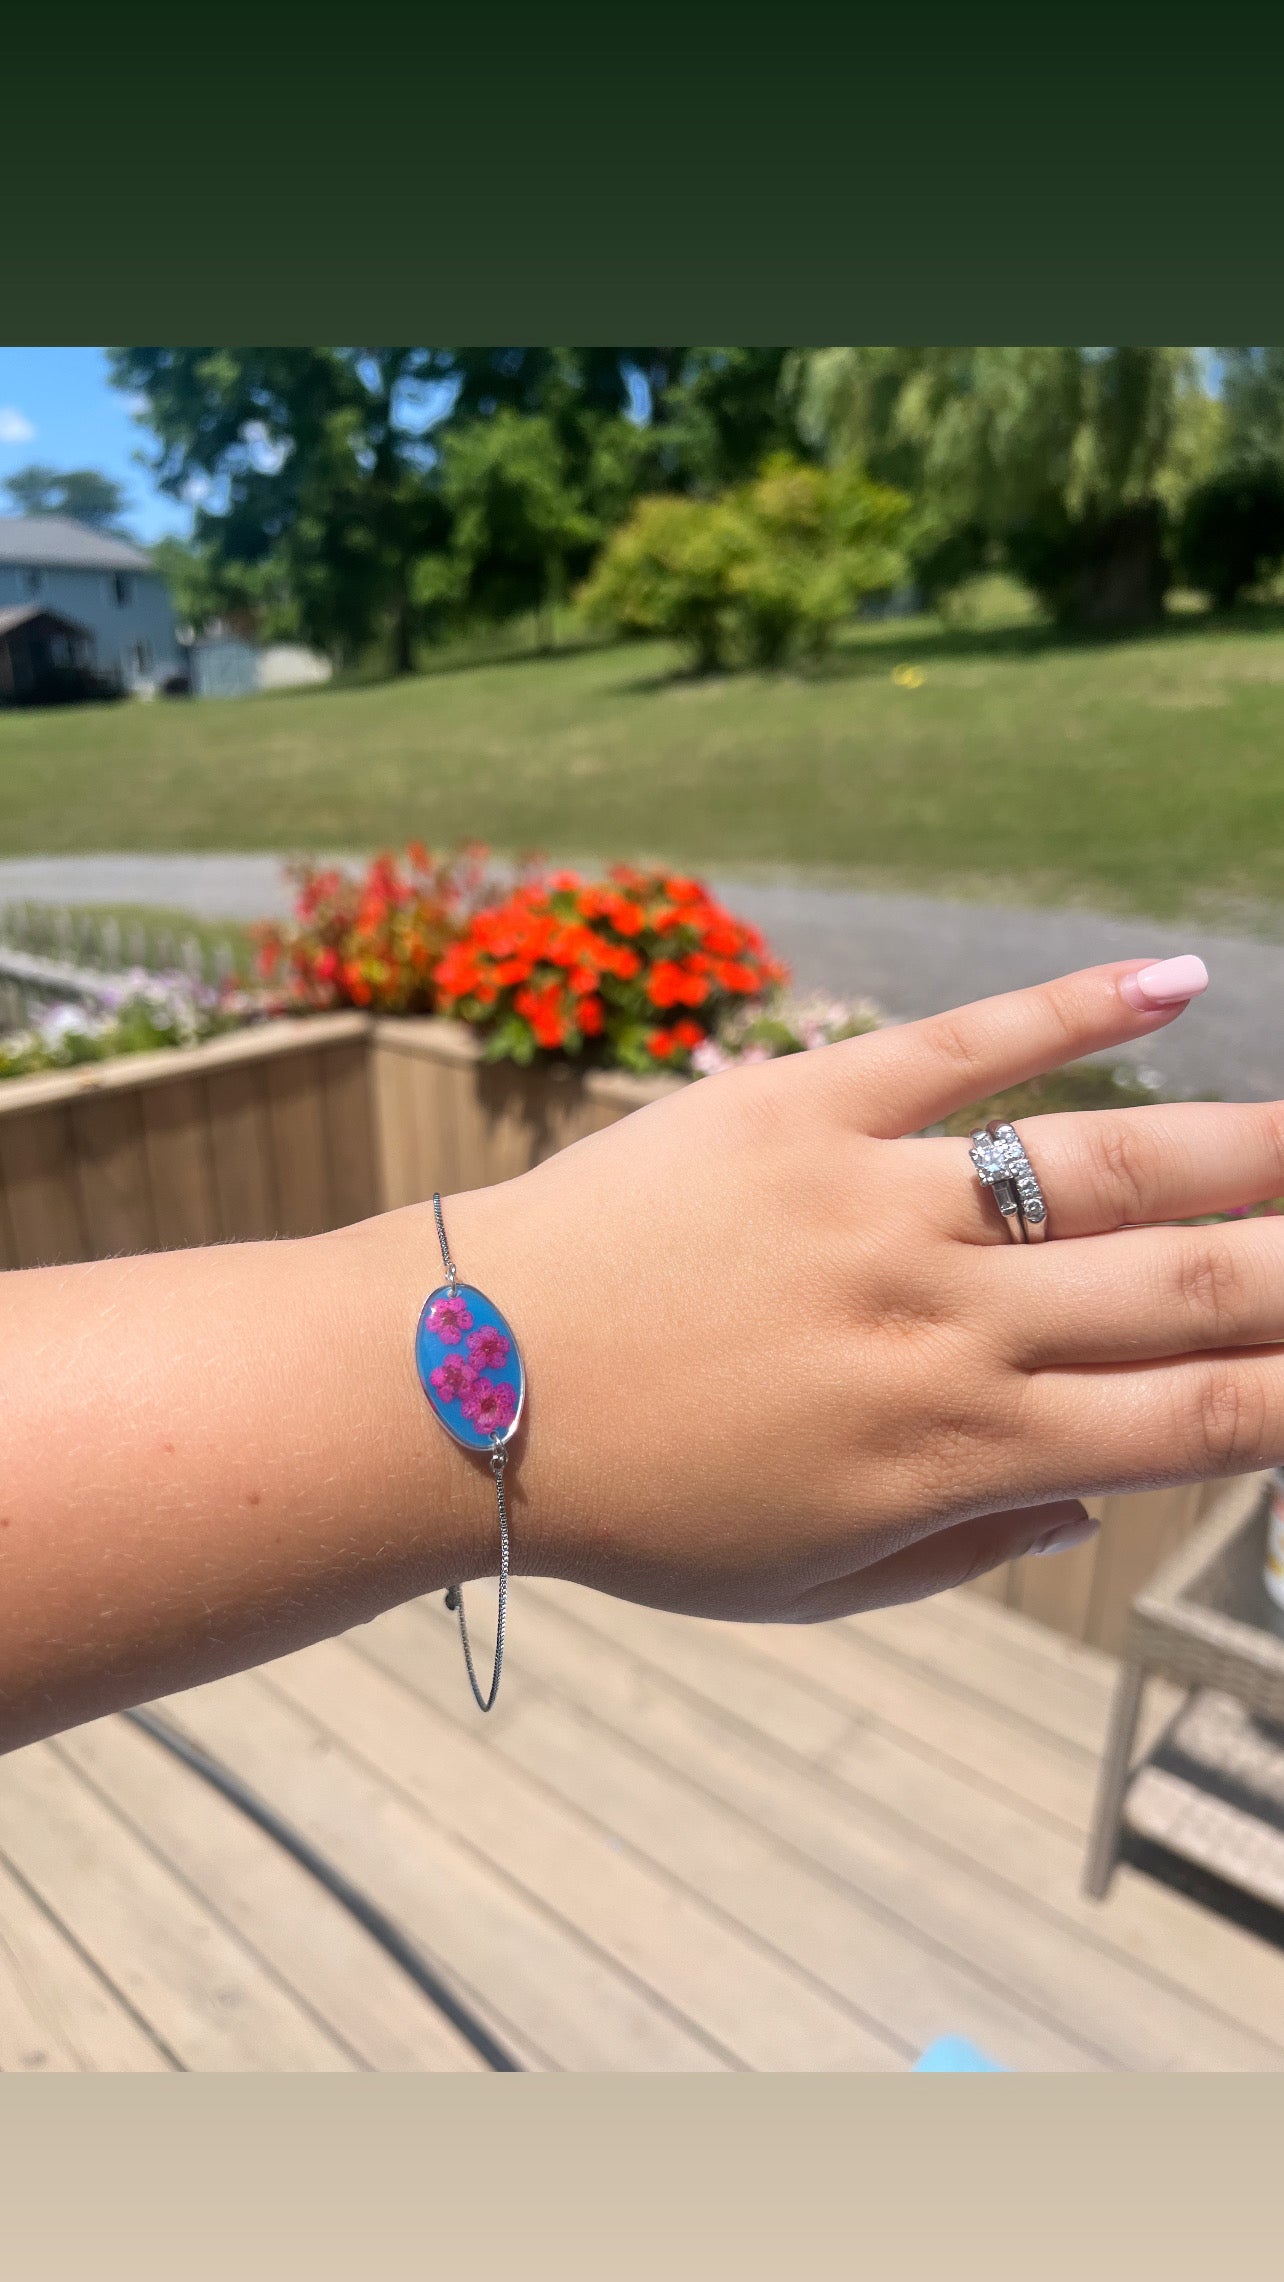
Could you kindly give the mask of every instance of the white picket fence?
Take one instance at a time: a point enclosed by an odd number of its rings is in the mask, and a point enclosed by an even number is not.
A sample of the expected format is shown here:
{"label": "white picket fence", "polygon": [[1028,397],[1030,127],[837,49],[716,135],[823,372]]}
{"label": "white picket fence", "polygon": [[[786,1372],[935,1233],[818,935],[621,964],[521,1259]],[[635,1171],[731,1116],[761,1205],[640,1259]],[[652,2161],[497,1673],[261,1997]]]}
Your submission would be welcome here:
{"label": "white picket fence", "polygon": [[27,902],[0,906],[0,1031],[21,1028],[51,1004],[69,1001],[94,1006],[116,992],[128,971],[141,969],[154,973],[184,972],[193,983],[226,981],[236,964],[230,941],[203,942],[192,933],[180,935],[167,925],[138,918],[123,923],[111,912]]}

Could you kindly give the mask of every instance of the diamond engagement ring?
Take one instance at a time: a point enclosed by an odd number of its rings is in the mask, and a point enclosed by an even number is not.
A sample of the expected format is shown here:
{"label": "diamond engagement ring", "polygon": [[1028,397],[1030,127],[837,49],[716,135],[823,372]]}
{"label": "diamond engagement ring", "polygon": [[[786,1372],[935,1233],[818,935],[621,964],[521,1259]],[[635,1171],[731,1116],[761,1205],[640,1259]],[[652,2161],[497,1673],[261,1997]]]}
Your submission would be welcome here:
{"label": "diamond engagement ring", "polygon": [[1003,1216],[1009,1239],[1015,1242],[1042,1242],[1047,1236],[1047,1210],[1041,1187],[1015,1128],[1005,1121],[993,1121],[972,1131],[969,1154],[981,1183],[990,1189]]}

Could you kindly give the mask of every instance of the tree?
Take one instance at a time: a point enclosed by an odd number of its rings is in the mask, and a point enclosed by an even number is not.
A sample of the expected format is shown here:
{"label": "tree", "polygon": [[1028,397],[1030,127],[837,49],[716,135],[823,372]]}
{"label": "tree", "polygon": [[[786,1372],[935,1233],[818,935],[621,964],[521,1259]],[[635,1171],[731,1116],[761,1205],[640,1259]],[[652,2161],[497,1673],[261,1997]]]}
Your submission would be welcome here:
{"label": "tree", "polygon": [[781,384],[787,350],[755,347],[698,348],[687,350],[652,404],[658,444],[676,487],[710,495],[753,476],[776,453],[800,454],[800,439],[791,403]]}
{"label": "tree", "polygon": [[605,423],[623,426],[636,398],[631,383],[640,378],[645,391],[645,424],[631,423],[633,434],[646,440],[636,463],[652,489],[693,490],[708,496],[753,475],[772,453],[801,448],[792,406],[780,383],[787,350],[757,347],[673,347],[632,345],[608,348],[491,348],[436,351],[442,376],[451,374],[456,391],[451,419],[459,423],[505,409],[550,417],[566,452],[571,482],[582,485],[594,444]]}
{"label": "tree", "polygon": [[1167,583],[1164,487],[1190,402],[1203,394],[1193,352],[1179,348],[836,348],[810,353],[790,370],[802,428],[833,455],[855,454],[883,480],[898,481],[916,492],[938,548],[949,534],[971,533],[1000,551],[1062,622],[1083,625],[1140,624],[1159,615]]}
{"label": "tree", "polygon": [[123,487],[94,469],[60,470],[34,463],[5,477],[3,487],[18,514],[30,516],[53,515],[68,516],[95,529],[112,530],[118,526],[126,505]]}
{"label": "tree", "polygon": [[1273,460],[1284,463],[1284,347],[1230,347],[1217,350],[1221,368],[1221,389],[1226,428],[1224,456],[1228,463],[1260,464]]}
{"label": "tree", "polygon": [[462,600],[484,615],[502,619],[528,609],[535,613],[541,647],[550,645],[553,608],[566,592],[568,562],[591,549],[601,533],[571,484],[567,457],[551,418],[504,407],[444,437],[442,449],[442,490],[453,520],[451,548],[462,573],[457,590]]}
{"label": "tree", "polygon": [[280,560],[273,555],[251,565],[225,560],[210,545],[199,546],[169,535],[150,548],[151,561],[165,581],[180,624],[200,633],[217,624],[247,639],[297,639],[303,630]]}
{"label": "tree", "polygon": [[673,495],[642,499],[626,524],[612,537],[578,600],[588,621],[611,633],[659,634],[677,642],[698,674],[714,671],[726,662],[731,630],[730,575],[743,550],[742,535],[722,505]]}
{"label": "tree", "polygon": [[904,558],[897,543],[909,504],[903,495],[870,483],[851,463],[829,471],[778,456],[752,482],[711,501],[671,496],[646,499],[608,543],[580,600],[590,619],[613,631],[661,633],[680,643],[697,672],[739,662],[773,669],[792,656],[817,657],[862,597],[890,588],[903,575]]}
{"label": "tree", "polygon": [[851,462],[830,471],[802,464],[782,454],[769,459],[756,481],[731,493],[728,504],[745,535],[744,550],[732,568],[730,585],[741,644],[751,664],[771,669],[794,655],[820,657],[861,600],[891,590],[905,574],[905,558],[899,543],[909,504],[904,494],[869,482]]}
{"label": "tree", "polygon": [[457,610],[538,610],[545,628],[555,591],[585,574],[593,551],[644,494],[668,490],[709,494],[751,475],[771,451],[796,438],[791,409],[779,390],[782,350],[627,346],[612,347],[120,349],[113,352],[113,378],[143,400],[155,444],[152,468],[163,489],[194,504],[198,601],[226,588],[235,610],[287,594],[300,634],[348,660],[383,642],[395,671],[410,668],[416,640],[440,630]]}
{"label": "tree", "polygon": [[146,400],[145,420],[158,441],[152,468],[163,490],[196,503],[194,541],[216,566],[248,573],[273,568],[287,585],[307,639],[349,661],[382,639],[394,671],[408,671],[414,659],[416,564],[446,542],[449,528],[424,431],[440,376],[434,350],[407,348],[183,348],[122,348],[112,352],[113,379]]}
{"label": "tree", "polygon": [[1217,608],[1231,608],[1243,592],[1279,570],[1284,560],[1284,470],[1277,460],[1231,463],[1193,490],[1184,508],[1177,539],[1177,560],[1182,575],[1192,587],[1205,591]]}

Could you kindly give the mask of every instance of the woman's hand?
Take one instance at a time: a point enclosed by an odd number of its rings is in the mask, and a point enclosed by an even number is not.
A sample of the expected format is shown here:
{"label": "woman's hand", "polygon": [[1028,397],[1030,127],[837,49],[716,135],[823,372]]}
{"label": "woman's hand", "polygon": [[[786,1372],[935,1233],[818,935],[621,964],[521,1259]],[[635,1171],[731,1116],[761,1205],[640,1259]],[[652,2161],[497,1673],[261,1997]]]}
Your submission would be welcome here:
{"label": "woman's hand", "polygon": [[[1190,1229],[1159,1225],[1284,1191],[1284,1107],[1194,1105],[1022,1121],[1048,1203],[1051,1242],[1012,1246],[960,1140],[906,1138],[961,1106],[1079,1055],[1143,1036],[1174,1017],[1203,975],[1133,962],[686,1088],[512,1182],[447,1200],[447,1225],[461,1275],[494,1298],[523,1342],[529,1405],[508,1478],[514,1566],[567,1576],[628,1597],[708,1614],[808,1620],[933,1591],[1087,1524],[1077,1493],[1234,1472],[1284,1455],[1284,1220]],[[422,1204],[327,1236],[15,1272],[0,1278],[0,1372],[6,1403],[5,1479],[0,1497],[0,1749],[295,1649],[405,1598],[495,1569],[498,1549],[492,1477],[440,1431],[412,1363],[415,1319],[439,1271],[431,1208]]]}
{"label": "woman's hand", "polygon": [[1051,1242],[1013,1246],[959,1139],[903,1138],[998,1089],[1164,1026],[1203,983],[1196,960],[1155,968],[1150,1000],[1136,978],[1142,962],[1104,967],[922,1022],[702,1082],[581,1143],[517,1181],[449,1201],[454,1254],[507,1311],[526,1349],[530,1404],[511,1484],[514,1567],[558,1573],[626,1597],[707,1615],[807,1620],[934,1592],[1035,1547],[1088,1532],[1078,1493],[1184,1481],[1284,1459],[1284,1220],[1260,1219],[1194,1229],[1160,1224],[1277,1195],[1284,1186],[1284,1107],[1188,1105],[1030,1119],[1020,1129],[1047,1198]]}

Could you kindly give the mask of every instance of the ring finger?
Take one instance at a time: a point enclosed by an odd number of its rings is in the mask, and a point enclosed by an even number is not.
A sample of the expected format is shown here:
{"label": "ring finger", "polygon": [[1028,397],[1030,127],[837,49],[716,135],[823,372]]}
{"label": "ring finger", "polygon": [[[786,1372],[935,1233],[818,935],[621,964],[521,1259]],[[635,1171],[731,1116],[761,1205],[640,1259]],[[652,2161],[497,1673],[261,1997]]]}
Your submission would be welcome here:
{"label": "ring finger", "polygon": [[[1149,1222],[1180,1220],[1268,1200],[1284,1191],[1284,1104],[1185,1103],[1123,1110],[1047,1115],[1019,1121],[1018,1130],[1047,1200],[1049,1234],[1058,1238],[1091,1235]],[[940,1150],[951,1231],[965,1240],[1004,1244],[1008,1237],[992,1197],[975,1176],[963,1142],[915,1143]]]}

